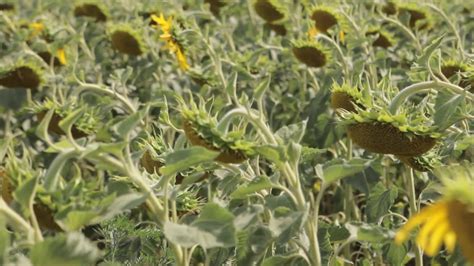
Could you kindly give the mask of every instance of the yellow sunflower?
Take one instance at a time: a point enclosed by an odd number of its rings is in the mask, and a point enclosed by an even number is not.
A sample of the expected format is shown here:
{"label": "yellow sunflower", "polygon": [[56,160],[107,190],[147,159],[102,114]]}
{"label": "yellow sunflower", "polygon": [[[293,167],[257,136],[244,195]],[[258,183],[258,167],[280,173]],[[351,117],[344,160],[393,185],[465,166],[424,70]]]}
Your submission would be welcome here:
{"label": "yellow sunflower", "polygon": [[152,21],[156,22],[156,23],[161,29],[163,33],[159,37],[167,43],[167,47],[171,52],[175,53],[178,63],[181,69],[185,71],[189,69],[190,67],[188,63],[182,47],[180,43],[176,39],[173,33],[172,19],[171,15],[167,20],[161,13],[160,16],[151,15]]}
{"label": "yellow sunflower", "polygon": [[445,184],[444,193],[442,199],[433,204],[425,208],[419,213],[410,218],[408,222],[398,231],[395,238],[395,242],[400,244],[408,239],[412,230],[419,226],[421,227],[416,238],[417,245],[423,249],[425,254],[429,256],[434,256],[438,254],[443,244],[448,252],[453,253],[457,242],[458,243],[464,256],[469,261],[474,263],[474,222],[474,196],[471,194],[474,189],[474,168],[453,167],[444,170],[444,174],[452,174],[456,175],[455,179],[447,178],[443,180]]}

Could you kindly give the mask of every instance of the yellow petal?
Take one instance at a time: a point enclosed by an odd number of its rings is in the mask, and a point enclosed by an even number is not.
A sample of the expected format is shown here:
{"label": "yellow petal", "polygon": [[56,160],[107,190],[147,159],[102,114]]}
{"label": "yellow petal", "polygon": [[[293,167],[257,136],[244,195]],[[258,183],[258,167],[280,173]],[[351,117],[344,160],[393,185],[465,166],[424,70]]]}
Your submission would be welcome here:
{"label": "yellow petal", "polygon": [[447,233],[446,234],[444,237],[444,243],[446,247],[447,250],[451,253],[453,253],[456,245],[456,234],[453,232],[455,231],[451,231]]}
{"label": "yellow petal", "polygon": [[310,38],[314,38],[319,32],[316,27],[313,27],[309,29],[308,34]]}
{"label": "yellow petal", "polygon": [[186,58],[184,54],[181,50],[182,49],[178,49],[176,53],[178,62],[181,69],[185,71],[190,68],[187,62]]}
{"label": "yellow petal", "polygon": [[65,49],[63,48],[61,48],[57,50],[56,55],[59,61],[62,65],[66,65],[67,63],[66,55],[65,53]]}
{"label": "yellow petal", "polygon": [[340,31],[339,34],[339,38],[341,43],[345,43],[345,35],[344,31]]}
{"label": "yellow petal", "polygon": [[424,247],[430,242],[430,239],[432,235],[437,229],[439,225],[444,223],[448,223],[447,216],[447,211],[444,209],[442,209],[432,215],[421,228],[420,232],[418,234],[416,241],[417,242],[419,246]]}
{"label": "yellow petal", "polygon": [[447,222],[443,222],[445,223],[440,224],[432,234],[430,238],[430,240],[427,244],[425,249],[425,253],[429,256],[434,256],[438,253],[441,246],[445,237],[446,233],[450,231],[449,223]]}

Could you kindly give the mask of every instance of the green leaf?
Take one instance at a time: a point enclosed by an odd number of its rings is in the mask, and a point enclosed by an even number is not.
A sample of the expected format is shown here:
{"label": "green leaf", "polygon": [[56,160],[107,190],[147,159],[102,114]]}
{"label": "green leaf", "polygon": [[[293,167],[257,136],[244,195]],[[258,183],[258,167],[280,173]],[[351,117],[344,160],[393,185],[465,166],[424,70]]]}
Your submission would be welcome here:
{"label": "green leaf", "polygon": [[69,150],[58,154],[54,160],[49,167],[44,177],[44,186],[47,191],[55,191],[59,181],[59,176],[62,169],[68,160],[72,159],[80,154],[78,151],[74,150]]}
{"label": "green leaf", "polygon": [[405,265],[405,257],[407,256],[408,250],[407,246],[405,245],[398,245],[394,243],[391,243],[384,245],[383,249],[382,247],[384,260],[388,265]]}
{"label": "green leaf", "polygon": [[270,145],[262,145],[255,148],[255,151],[262,156],[267,159],[278,164],[286,161],[287,157],[286,153],[284,148],[280,146]]}
{"label": "green leaf", "polygon": [[254,98],[257,102],[261,101],[263,96],[269,87],[271,79],[271,77],[269,74],[264,80],[259,83],[254,91]]}
{"label": "green leaf", "polygon": [[282,144],[287,143],[290,141],[292,141],[296,143],[300,143],[305,133],[307,124],[307,120],[305,120],[298,123],[289,125],[290,126],[284,126],[277,130],[275,134]]}
{"label": "green leaf", "polygon": [[6,265],[7,263],[8,254],[6,253],[7,249],[10,245],[10,233],[6,229],[7,224],[6,221],[3,216],[0,216],[0,264],[2,265]]}
{"label": "green leaf", "polygon": [[286,231],[290,229],[294,225],[299,227],[299,223],[304,215],[304,213],[299,211],[292,211],[291,209],[284,207],[279,207],[274,210],[274,215],[270,218],[269,225],[269,229],[271,230],[273,237],[278,237]]}
{"label": "green leaf", "polygon": [[372,243],[383,243],[392,240],[394,236],[393,232],[380,226],[369,224],[354,222],[352,222],[345,225],[351,234],[351,237],[355,237],[358,241],[362,241]]}
{"label": "green leaf", "polygon": [[334,164],[323,168],[324,176],[324,182],[331,183],[346,177],[356,174],[360,172],[370,165],[370,161],[362,159],[354,159],[349,161],[344,161],[341,163]]}
{"label": "green leaf", "polygon": [[14,194],[14,198],[20,203],[23,208],[28,209],[29,207],[30,202],[32,202],[35,195],[37,184],[38,178],[36,177],[32,177],[22,184],[15,190]]}
{"label": "green leaf", "polygon": [[262,266],[280,266],[284,265],[293,266],[302,266],[309,265],[309,264],[301,255],[297,254],[290,254],[292,255],[281,256],[283,255],[278,255],[268,258],[263,261]]}
{"label": "green leaf", "polygon": [[243,207],[242,207],[236,215],[235,219],[234,220],[234,227],[238,230],[242,230],[252,224],[258,216],[258,215],[264,211],[264,206],[255,204]]}
{"label": "green leaf", "polygon": [[441,44],[444,38],[444,35],[441,36],[435,39],[424,49],[422,53],[417,59],[416,63],[419,65],[423,66],[427,66],[429,62],[428,63],[429,59],[433,53]]}
{"label": "green leaf", "polygon": [[203,208],[201,214],[194,222],[189,225],[183,225],[170,222],[165,222],[164,229],[164,233],[168,240],[174,243],[188,248],[198,244],[205,249],[220,247],[233,247],[235,244],[235,229],[233,225],[234,217],[232,213],[225,209],[214,203],[208,203]]}
{"label": "green leaf", "polygon": [[451,99],[446,99],[447,95],[440,93],[437,98],[435,108],[434,121],[434,125],[440,130],[444,130],[449,127],[457,121],[463,117],[460,113],[460,104],[464,103],[465,97],[464,95],[456,95],[450,98]]}
{"label": "green leaf", "polygon": [[110,219],[126,210],[132,209],[142,204],[146,200],[147,196],[140,193],[130,193],[128,194],[122,195],[116,198],[101,214],[101,215],[94,220],[94,223],[98,223]]}
{"label": "green leaf", "polygon": [[49,139],[48,132],[49,125],[52,117],[54,113],[54,109],[50,109],[45,115],[41,121],[39,125],[36,130],[36,134],[40,139],[45,140]]}
{"label": "green leaf", "polygon": [[59,127],[65,132],[70,132],[73,125],[80,117],[84,114],[85,110],[84,108],[79,108],[71,113],[67,116],[62,119],[61,120],[59,123]]}
{"label": "green leaf", "polygon": [[367,221],[370,223],[374,223],[378,221],[382,216],[388,213],[398,195],[398,191],[396,186],[392,186],[390,189],[386,189],[382,183],[379,183],[375,186],[374,186],[370,192],[367,202],[366,210],[367,214]]}
{"label": "green leaf", "polygon": [[247,195],[266,189],[272,188],[272,184],[267,176],[260,176],[258,177],[257,177],[249,183],[236,189],[230,196],[234,199],[242,199],[246,198]]}
{"label": "green leaf", "polygon": [[148,113],[149,109],[149,105],[145,105],[147,106],[141,110],[136,112],[113,126],[114,131],[122,138],[125,139],[127,135],[139,125],[139,124]]}
{"label": "green leaf", "polygon": [[73,266],[94,265],[101,255],[101,253],[93,243],[82,234],[77,232],[74,232],[66,234],[59,234],[53,237],[49,237],[33,246],[30,253],[30,258],[34,266],[39,266],[64,265]]}
{"label": "green leaf", "polygon": [[237,72],[233,72],[230,77],[229,80],[232,82],[228,82],[226,87],[225,90],[226,91],[228,95],[232,96],[236,94],[237,86],[238,73]]}
{"label": "green leaf", "polygon": [[85,211],[72,211],[67,214],[66,218],[62,221],[64,225],[67,229],[71,231],[75,231],[80,229],[85,226],[88,225],[93,224],[90,222],[100,214],[96,211],[93,211],[87,210]]}
{"label": "green leaf", "polygon": [[187,169],[192,166],[202,163],[214,160],[219,154],[219,152],[209,150],[203,147],[198,146],[194,146],[189,148],[175,151],[166,155],[164,159],[165,159],[165,166],[160,169],[160,173],[166,176],[170,176],[179,172]]}

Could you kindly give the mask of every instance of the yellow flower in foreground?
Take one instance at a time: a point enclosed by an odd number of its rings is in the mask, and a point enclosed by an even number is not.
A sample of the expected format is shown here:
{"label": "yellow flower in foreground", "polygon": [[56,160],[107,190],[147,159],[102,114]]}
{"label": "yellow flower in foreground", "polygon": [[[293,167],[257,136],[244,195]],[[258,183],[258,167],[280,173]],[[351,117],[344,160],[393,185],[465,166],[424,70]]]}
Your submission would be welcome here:
{"label": "yellow flower in foreground", "polygon": [[164,40],[167,44],[167,48],[172,52],[175,53],[178,63],[181,69],[185,71],[189,69],[190,67],[187,62],[186,57],[180,44],[176,40],[173,35],[172,28],[172,18],[171,16],[166,20],[162,13],[158,16],[152,14],[151,19],[162,29],[163,34],[160,35],[160,39]]}
{"label": "yellow flower in foreground", "polygon": [[57,50],[56,55],[56,56],[61,64],[64,65],[68,64],[67,63],[66,55],[65,53],[65,49],[63,48],[61,48]]}
{"label": "yellow flower in foreground", "polygon": [[410,218],[409,220],[398,232],[395,238],[395,242],[400,244],[408,239],[411,231],[416,227],[421,226],[416,239],[416,243],[424,250],[425,254],[432,256],[436,255],[440,250],[442,243],[451,254],[454,250],[457,241],[458,242],[464,255],[469,261],[474,263],[474,210],[466,204],[456,200],[448,200],[444,199],[430,206],[425,208],[419,213]]}
{"label": "yellow flower in foreground", "polygon": [[317,28],[315,27],[311,27],[308,31],[307,33],[310,39],[312,39],[316,36],[317,36],[319,32]]}

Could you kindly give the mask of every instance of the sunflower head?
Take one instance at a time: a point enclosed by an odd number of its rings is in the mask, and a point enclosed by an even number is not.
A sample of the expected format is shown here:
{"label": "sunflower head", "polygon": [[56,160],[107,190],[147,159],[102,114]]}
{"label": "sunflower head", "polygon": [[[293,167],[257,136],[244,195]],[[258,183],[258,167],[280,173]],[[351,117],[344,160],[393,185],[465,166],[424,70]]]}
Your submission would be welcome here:
{"label": "sunflower head", "polygon": [[227,1],[225,0],[204,0],[204,4],[205,3],[209,4],[209,7],[211,12],[214,16],[219,17],[220,13],[220,9],[226,5],[227,3]]}
{"label": "sunflower head", "polygon": [[406,165],[417,171],[424,172],[432,171],[436,166],[440,165],[440,160],[438,154],[437,154],[431,150],[425,154],[421,156],[415,156],[415,157],[399,155],[395,157],[399,158],[398,159]]}
{"label": "sunflower head", "polygon": [[240,163],[246,160],[250,156],[254,154],[253,148],[253,144],[243,139],[243,132],[234,132],[224,133],[217,129],[217,121],[214,117],[210,117],[208,113],[204,110],[195,106],[189,108],[185,106],[180,107],[183,120],[183,128],[188,139],[191,144],[204,147],[208,149],[221,152],[215,160],[224,163]]}
{"label": "sunflower head", "polygon": [[109,28],[109,33],[112,46],[115,50],[121,53],[133,56],[139,56],[146,52],[146,48],[142,36],[142,35],[139,31],[134,29],[130,24],[121,24],[117,25],[114,25]]}
{"label": "sunflower head", "polygon": [[448,60],[442,64],[441,69],[442,74],[447,78],[450,79],[457,75],[459,73],[461,77],[459,84],[460,87],[466,88],[470,85],[471,86],[470,91],[474,91],[474,67],[473,67],[461,62],[453,60]]}
{"label": "sunflower head", "polygon": [[65,48],[60,48],[56,50],[56,51],[52,53],[51,51],[47,50],[39,52],[38,53],[39,56],[43,59],[45,63],[50,64],[53,59],[53,62],[54,66],[65,66],[67,63],[67,53]]}
{"label": "sunflower head", "polygon": [[298,41],[293,41],[292,45],[292,49],[293,53],[298,60],[308,66],[317,68],[325,66],[330,60],[330,55],[329,50],[316,41],[308,40],[296,40]]}
{"label": "sunflower head", "polygon": [[40,86],[43,80],[42,77],[43,73],[37,66],[34,62],[25,62],[21,61],[14,66],[9,68],[0,70],[0,85],[10,88],[26,88],[30,89],[35,90]]}
{"label": "sunflower head", "polygon": [[72,136],[75,138],[80,138],[91,135],[98,131],[99,127],[100,111],[83,103],[72,101],[61,104],[50,99],[47,99],[42,102],[35,103],[30,109],[31,113],[35,113],[39,121],[41,121],[49,110],[54,110],[54,113],[48,126],[48,131],[60,135],[65,135],[64,131],[59,127],[59,123],[78,108],[85,107],[85,110],[83,114],[74,124],[71,130]]}
{"label": "sunflower head", "polygon": [[409,123],[408,116],[404,114],[393,115],[383,110],[377,110],[373,107],[366,110],[360,110],[356,113],[351,113],[347,112],[342,114],[345,123],[348,124],[348,136],[359,146],[371,152],[385,154],[390,154],[413,157],[423,154],[433,148],[439,135],[418,120],[414,123]]}
{"label": "sunflower head", "polygon": [[474,249],[474,197],[472,191],[474,187],[474,169],[472,165],[465,166],[451,166],[439,168],[435,170],[436,175],[440,177],[444,184],[442,198],[433,204],[422,209],[420,213],[414,215],[408,221],[397,233],[394,241],[399,244],[405,241],[410,237],[410,232],[419,226],[420,229],[416,238],[417,245],[421,247],[426,255],[433,256],[438,254],[443,243],[448,252],[453,253],[458,242],[464,256],[472,263],[474,263],[474,255],[472,252]]}
{"label": "sunflower head", "polygon": [[384,3],[381,9],[382,12],[387,15],[395,15],[397,12],[397,5],[392,1],[386,1],[388,2]]}
{"label": "sunflower head", "polygon": [[312,8],[311,12],[311,18],[315,23],[315,28],[316,28],[318,32],[327,33],[328,30],[339,23],[340,19],[339,16],[336,11],[332,8],[328,6],[323,5],[319,5]]}
{"label": "sunflower head", "polygon": [[104,5],[99,2],[95,0],[84,0],[86,1],[81,1],[76,4],[74,8],[74,16],[79,17],[88,17],[94,19],[98,22],[104,22],[106,21],[108,16],[107,14],[107,10]]}
{"label": "sunflower head", "polygon": [[164,165],[164,160],[158,157],[159,155],[165,152],[163,139],[159,136],[149,136],[147,140],[143,140],[140,144],[140,148],[145,151],[140,159],[140,164],[147,172],[151,174],[155,173],[159,173],[159,169]]}
{"label": "sunflower head", "polygon": [[254,3],[254,7],[257,14],[263,19],[268,22],[273,22],[280,21],[285,19],[287,15],[287,11],[283,4],[282,4],[280,0],[256,0]]}
{"label": "sunflower head", "polygon": [[372,46],[377,47],[385,48],[386,49],[394,45],[395,41],[393,35],[389,32],[385,30],[378,28],[372,28],[374,29],[370,29],[366,32],[366,36],[372,36],[376,35],[378,37],[373,41]]}
{"label": "sunflower head", "polygon": [[280,36],[284,36],[287,34],[287,30],[284,24],[282,23],[271,23],[267,22],[263,25],[266,27],[270,29],[278,35]]}
{"label": "sunflower head", "polygon": [[15,9],[15,8],[14,4],[10,3],[0,3],[0,11],[14,11]]}
{"label": "sunflower head", "polygon": [[358,88],[352,87],[345,83],[341,85],[335,82],[332,87],[331,94],[331,100],[330,107],[336,110],[339,109],[343,109],[349,112],[356,112],[357,110],[356,106],[363,109],[365,105],[364,100],[362,94]]}
{"label": "sunflower head", "polygon": [[419,5],[411,3],[402,3],[398,4],[398,11],[399,15],[401,15],[408,14],[410,18],[408,23],[411,28],[415,29],[420,29],[420,30],[424,29],[431,28],[433,23],[433,18],[432,18],[430,13],[424,8],[419,7]]}

